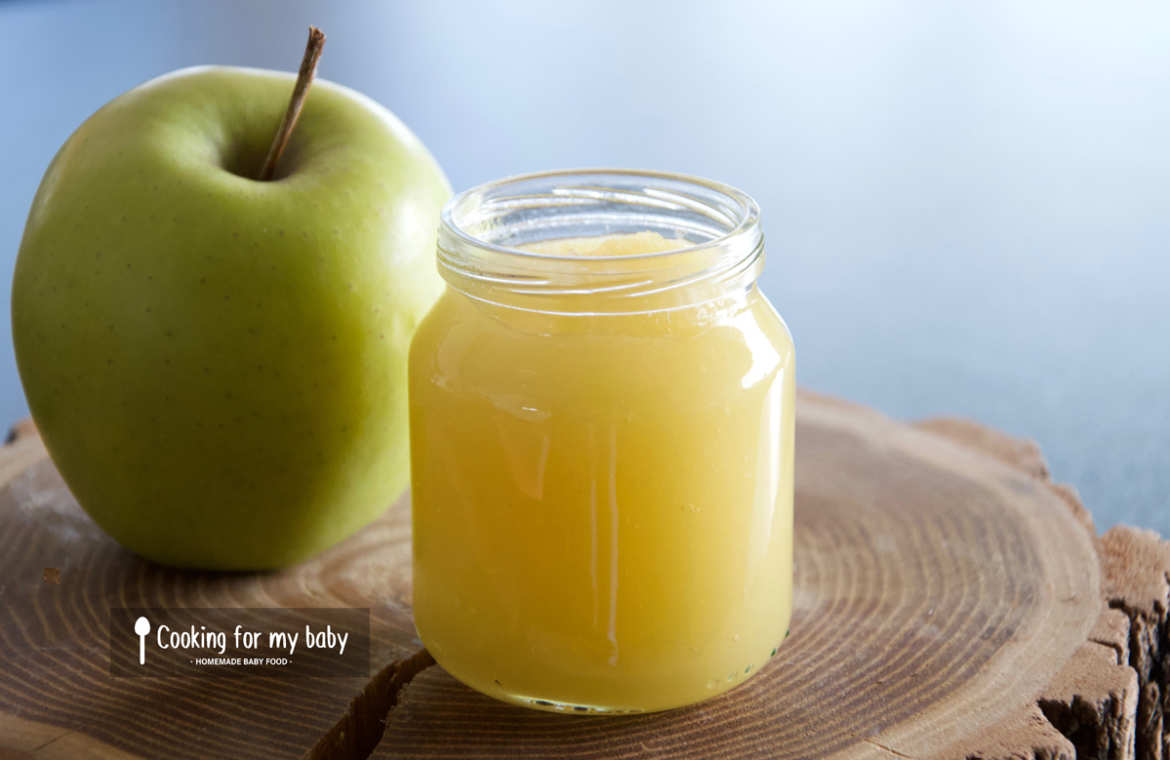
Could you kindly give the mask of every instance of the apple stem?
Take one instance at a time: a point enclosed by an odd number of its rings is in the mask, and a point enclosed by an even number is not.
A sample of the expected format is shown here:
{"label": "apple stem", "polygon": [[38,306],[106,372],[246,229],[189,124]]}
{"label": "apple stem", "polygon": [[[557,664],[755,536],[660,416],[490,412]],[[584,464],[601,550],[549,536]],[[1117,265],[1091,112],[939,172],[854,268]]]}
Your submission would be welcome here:
{"label": "apple stem", "polygon": [[298,119],[318,64],[326,37],[322,31],[314,26],[310,26],[308,40],[292,95],[285,113],[268,151],[258,176],[261,181],[271,180],[275,172],[276,165],[287,144]]}

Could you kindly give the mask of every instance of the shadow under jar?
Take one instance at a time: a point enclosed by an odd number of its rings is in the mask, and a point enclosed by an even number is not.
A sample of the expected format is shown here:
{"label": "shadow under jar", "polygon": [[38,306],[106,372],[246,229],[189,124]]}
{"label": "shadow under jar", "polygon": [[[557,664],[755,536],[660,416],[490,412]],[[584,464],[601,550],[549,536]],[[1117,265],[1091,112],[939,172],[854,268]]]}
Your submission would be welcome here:
{"label": "shadow under jar", "polygon": [[448,288],[417,330],[410,353],[410,385],[415,621],[421,639],[440,665],[462,682],[487,695],[531,707],[582,713],[655,711],[695,703],[737,686],[767,662],[786,634],[791,609],[793,516],[794,354],[788,329],[755,284],[764,259],[756,202],[728,185],[678,175],[620,170],[554,172],[516,177],[473,188],[453,198],[443,213],[438,242],[439,266]]}

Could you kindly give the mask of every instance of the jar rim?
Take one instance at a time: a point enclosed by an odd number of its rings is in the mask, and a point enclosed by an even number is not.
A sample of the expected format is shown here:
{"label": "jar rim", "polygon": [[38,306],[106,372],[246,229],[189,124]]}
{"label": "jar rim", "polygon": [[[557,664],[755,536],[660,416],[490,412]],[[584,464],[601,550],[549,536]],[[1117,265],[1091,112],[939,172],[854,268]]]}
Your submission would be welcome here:
{"label": "jar rim", "polygon": [[[759,206],[747,193],[721,182],[678,173],[618,168],[584,168],[520,174],[478,185],[455,195],[442,209],[437,242],[439,271],[448,284],[467,295],[487,301],[536,310],[580,314],[660,310],[666,301],[682,306],[711,300],[739,285],[754,283],[764,261]],[[525,250],[521,245],[563,239],[598,237],[655,231],[668,240],[683,239],[690,245],[641,253],[575,255],[571,253]]]}
{"label": "jar rim", "polygon": [[757,202],[748,194],[731,185],[719,181],[682,173],[652,170],[601,167],[552,170],[515,174],[480,184],[464,190],[453,196],[443,207],[440,217],[441,225],[467,244],[498,253],[539,260],[580,261],[581,257],[569,254],[555,254],[531,251],[513,246],[502,245],[470,233],[456,219],[457,210],[476,197],[492,190],[518,185],[527,182],[553,179],[611,175],[617,177],[662,180],[705,188],[720,194],[736,203],[741,211],[733,227],[717,237],[688,246],[670,250],[636,254],[621,254],[605,256],[589,256],[594,261],[643,259],[668,256],[701,248],[725,245],[734,238],[750,234],[758,228],[760,212]]}

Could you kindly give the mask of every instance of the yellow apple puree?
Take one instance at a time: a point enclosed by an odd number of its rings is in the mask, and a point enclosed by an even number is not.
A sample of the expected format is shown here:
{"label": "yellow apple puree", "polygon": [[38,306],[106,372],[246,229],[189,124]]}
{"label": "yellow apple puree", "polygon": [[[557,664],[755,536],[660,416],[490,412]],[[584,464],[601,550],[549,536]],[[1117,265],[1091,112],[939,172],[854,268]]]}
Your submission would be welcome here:
{"label": "yellow apple puree", "polygon": [[[652,711],[698,702],[734,687],[764,665],[786,635],[791,607],[794,357],[788,329],[753,283],[714,301],[677,307],[679,293],[662,293],[655,307],[634,313],[582,313],[578,302],[538,313],[483,300],[449,287],[414,335],[410,363],[415,622],[421,638],[440,665],[464,683],[492,697],[540,708],[585,712]],[[692,245],[651,232],[530,244],[526,251],[586,257],[635,255]]]}

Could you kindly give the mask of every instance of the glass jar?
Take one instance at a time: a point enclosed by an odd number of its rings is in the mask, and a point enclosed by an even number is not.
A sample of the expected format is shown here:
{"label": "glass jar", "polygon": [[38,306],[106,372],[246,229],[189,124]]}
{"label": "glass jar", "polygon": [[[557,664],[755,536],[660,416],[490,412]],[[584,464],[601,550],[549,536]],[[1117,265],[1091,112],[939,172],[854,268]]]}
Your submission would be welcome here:
{"label": "glass jar", "polygon": [[458,679],[489,696],[532,707],[582,713],[655,711],[693,703],[735,687],[764,665],[786,635],[791,606],[793,517],[794,353],[787,328],[755,284],[764,260],[757,204],[743,192],[716,182],[664,173],[608,170],[554,172],[515,177],[473,188],[453,198],[442,215],[437,261],[448,288],[417,330],[409,354],[415,621],[419,635],[438,663]]}

